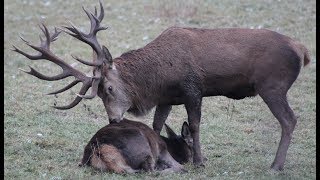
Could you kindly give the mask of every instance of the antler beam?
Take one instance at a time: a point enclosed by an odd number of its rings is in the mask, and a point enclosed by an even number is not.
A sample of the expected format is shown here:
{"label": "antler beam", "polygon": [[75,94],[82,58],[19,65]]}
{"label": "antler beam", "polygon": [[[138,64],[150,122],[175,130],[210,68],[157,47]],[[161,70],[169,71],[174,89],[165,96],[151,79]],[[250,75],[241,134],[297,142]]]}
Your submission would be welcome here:
{"label": "antler beam", "polygon": [[[51,43],[58,39],[58,35],[62,32],[55,27],[54,32],[51,36],[47,28],[44,24],[39,25],[39,26],[45,37],[44,40],[40,35],[40,46],[36,46],[30,43],[26,40],[20,36],[21,39],[30,47],[38,52],[38,54],[34,55],[29,54],[21,50],[15,46],[13,46],[13,50],[31,60],[40,60],[42,59],[50,61],[56,64],[62,68],[63,72],[60,74],[50,77],[42,74],[31,67],[30,66],[30,71],[19,69],[24,72],[31,75],[43,80],[52,81],[60,80],[70,76],[74,76],[75,80],[66,86],[59,90],[47,94],[49,95],[61,93],[71,88],[80,82],[83,84],[79,92],[73,102],[68,105],[64,106],[53,106],[54,108],[63,110],[72,108],[78,104],[83,98],[88,99],[92,99],[97,95],[98,89],[99,84],[101,80],[101,74],[102,65],[106,60],[104,53],[101,46],[98,42],[96,35],[99,31],[107,29],[106,27],[99,26],[104,16],[104,11],[101,1],[100,3],[100,12],[99,17],[96,8],[94,14],[90,13],[83,6],[83,9],[87,15],[90,21],[90,32],[86,34],[82,32],[73,25],[71,23],[71,27],[66,27],[65,26],[66,30],[61,30],[81,41],[91,46],[93,50],[97,55],[96,62],[91,62],[85,61],[73,55],[72,56],[74,59],[86,65],[90,66],[94,66],[95,76],[91,77],[86,76],[85,74],[77,70],[55,55],[54,55],[50,49]],[[85,95],[85,94],[91,86],[91,95]]]}

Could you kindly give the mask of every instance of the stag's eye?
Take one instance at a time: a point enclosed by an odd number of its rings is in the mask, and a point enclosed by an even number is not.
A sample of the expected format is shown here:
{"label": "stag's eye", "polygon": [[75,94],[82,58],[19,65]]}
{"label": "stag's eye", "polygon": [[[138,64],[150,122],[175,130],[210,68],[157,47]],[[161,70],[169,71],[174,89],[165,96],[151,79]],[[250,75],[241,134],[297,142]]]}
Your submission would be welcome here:
{"label": "stag's eye", "polygon": [[108,88],[109,92],[112,92],[112,86],[109,86]]}

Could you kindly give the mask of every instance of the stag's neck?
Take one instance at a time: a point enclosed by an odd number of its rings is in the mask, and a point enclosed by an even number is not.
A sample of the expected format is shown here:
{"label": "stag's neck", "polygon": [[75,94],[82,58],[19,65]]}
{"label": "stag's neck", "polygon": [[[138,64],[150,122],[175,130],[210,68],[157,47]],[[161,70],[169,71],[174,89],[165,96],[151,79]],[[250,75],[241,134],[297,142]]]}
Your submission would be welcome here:
{"label": "stag's neck", "polygon": [[132,108],[128,111],[136,115],[144,115],[148,112],[155,106],[158,104],[159,97],[160,95],[159,90],[161,90],[161,82],[158,78],[157,74],[160,65],[156,54],[151,54],[147,53],[145,49],[141,48],[141,49],[131,51],[123,54],[119,57],[114,60],[115,66],[119,73],[121,79],[124,83],[124,86],[130,99],[132,103]]}

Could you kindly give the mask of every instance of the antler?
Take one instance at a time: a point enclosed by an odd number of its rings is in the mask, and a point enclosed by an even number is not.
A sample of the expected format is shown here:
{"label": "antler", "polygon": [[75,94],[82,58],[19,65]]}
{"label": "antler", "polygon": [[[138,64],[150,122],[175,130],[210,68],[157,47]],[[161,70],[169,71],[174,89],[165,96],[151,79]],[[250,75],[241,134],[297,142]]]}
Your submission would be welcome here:
{"label": "antler", "polygon": [[96,6],[95,9],[95,13],[93,14],[89,12],[83,7],[82,7],[85,12],[87,15],[90,21],[91,26],[88,34],[86,34],[82,32],[71,23],[71,27],[65,26],[64,27],[70,31],[63,30],[63,31],[81,41],[91,46],[97,57],[95,58],[93,62],[89,62],[72,55],[73,58],[78,61],[86,65],[93,66],[95,67],[94,72],[95,77],[92,83],[92,91],[91,95],[86,95],[76,94],[80,97],[83,98],[90,99],[94,98],[97,94],[98,88],[98,86],[101,80],[101,72],[102,64],[105,63],[112,65],[112,58],[110,53],[106,47],[105,46],[101,47],[101,46],[98,42],[96,35],[99,31],[108,29],[107,28],[107,27],[100,26],[100,24],[104,17],[104,10],[101,1],[99,2],[100,6],[100,14],[98,17]]}
{"label": "antler", "polygon": [[108,28],[106,27],[99,26],[104,16],[104,11],[101,1],[100,3],[100,12],[101,10],[99,17],[97,17],[97,11],[95,7],[95,14],[93,14],[89,12],[83,7],[82,7],[89,19],[91,24],[90,33],[86,34],[82,32],[71,23],[71,27],[65,26],[64,26],[68,31],[63,30],[63,31],[81,41],[90,45],[97,55],[97,62],[88,62],[81,59],[75,56],[72,56],[73,58],[82,63],[91,66],[101,66],[103,63],[104,58],[105,60],[105,56],[97,40],[97,39],[96,35],[98,31],[105,30]]}
{"label": "antler", "polygon": [[[71,88],[80,82],[84,83],[83,84],[80,90],[75,99],[71,104],[64,106],[53,106],[54,108],[63,110],[72,108],[78,104],[83,98],[90,99],[94,98],[97,94],[99,84],[101,80],[101,74],[102,64],[105,62],[109,62],[111,57],[111,61],[112,63],[112,58],[108,50],[103,46],[103,50],[97,40],[96,35],[98,31],[108,29],[100,26],[100,22],[101,22],[104,16],[104,12],[103,7],[100,1],[100,14],[97,18],[97,11],[95,7],[95,14],[90,13],[83,8],[85,12],[89,18],[91,23],[91,28],[89,34],[84,34],[74,26],[70,27],[64,27],[70,31],[70,32],[63,30],[65,32],[83,42],[89,44],[97,55],[97,62],[88,62],[81,59],[77,57],[72,55],[72,57],[83,64],[95,67],[94,72],[94,77],[89,77],[74,68],[52,53],[50,49],[50,44],[56,40],[61,31],[59,31],[55,27],[55,32],[51,35],[45,25],[39,26],[45,36],[45,40],[44,41],[40,35],[40,46],[36,46],[31,44],[20,36],[21,39],[29,46],[40,53],[36,55],[31,55],[24,52],[19,49],[15,46],[13,46],[13,51],[21,54],[31,60],[37,60],[44,59],[52,62],[58,65],[63,69],[62,73],[55,76],[50,77],[42,74],[37,71],[30,66],[30,71],[19,69],[24,72],[31,75],[43,80],[52,81],[63,79],[70,76],[74,76],[75,80],[63,88],[54,92],[48,93],[48,95],[57,94],[65,91]],[[90,87],[92,87],[91,94],[89,95],[85,95]]]}

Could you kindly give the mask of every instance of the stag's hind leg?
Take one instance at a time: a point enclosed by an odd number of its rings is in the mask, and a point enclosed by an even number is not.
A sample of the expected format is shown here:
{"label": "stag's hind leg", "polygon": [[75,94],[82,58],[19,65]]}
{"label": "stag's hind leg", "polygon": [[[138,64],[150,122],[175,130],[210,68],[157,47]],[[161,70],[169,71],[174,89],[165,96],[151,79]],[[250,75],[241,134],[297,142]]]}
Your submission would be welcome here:
{"label": "stag's hind leg", "polygon": [[297,121],[295,116],[287,101],[287,99],[286,94],[287,90],[283,91],[279,90],[274,90],[264,91],[260,93],[259,93],[262,98],[269,108],[273,114],[278,120],[280,123],[282,129],[281,138],[276,155],[276,156],[273,163],[272,162],[271,168],[275,170],[283,170],[288,148],[290,143],[295,126]]}

